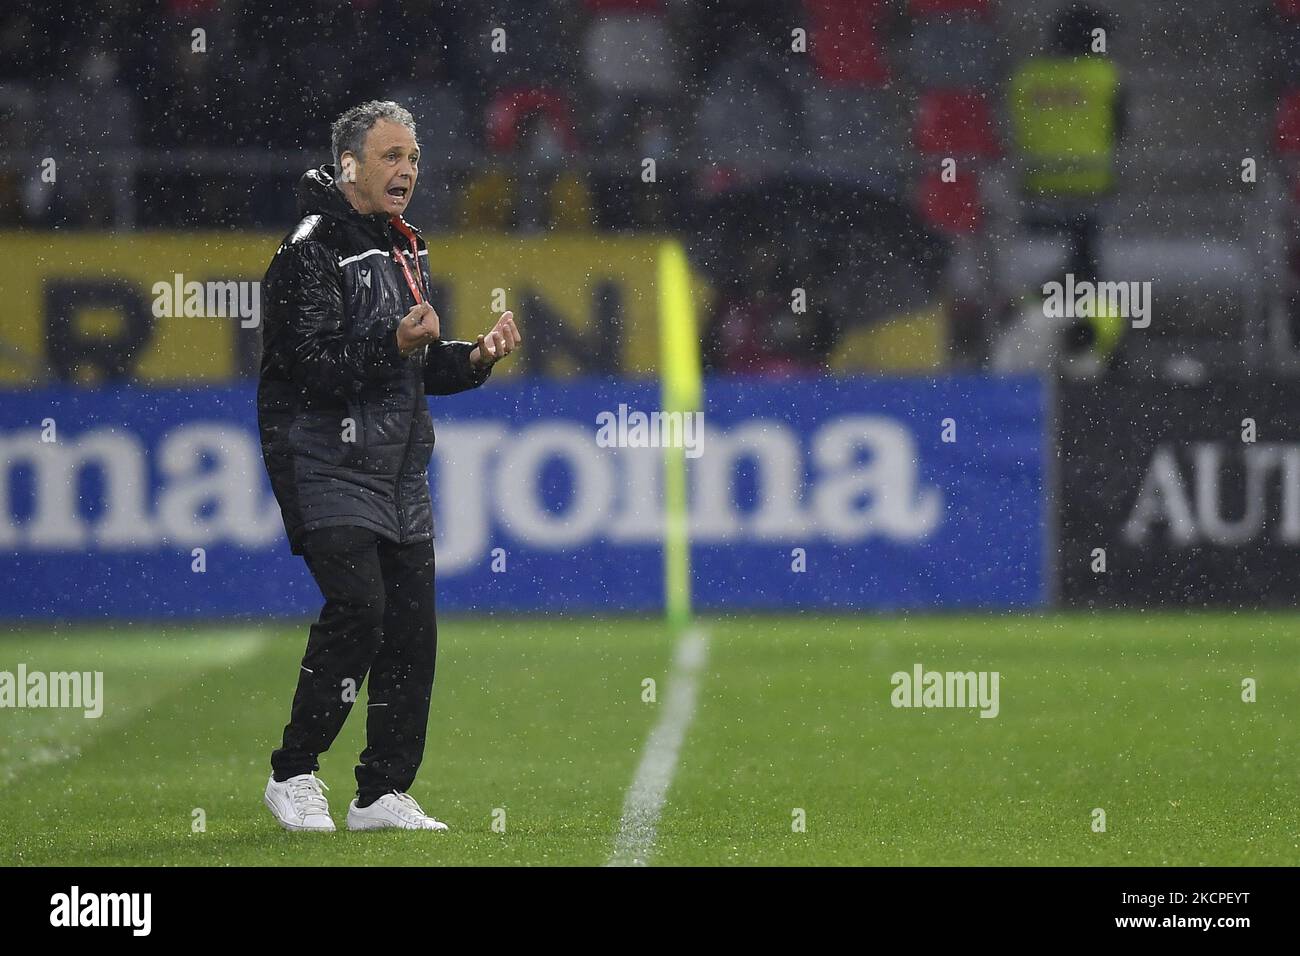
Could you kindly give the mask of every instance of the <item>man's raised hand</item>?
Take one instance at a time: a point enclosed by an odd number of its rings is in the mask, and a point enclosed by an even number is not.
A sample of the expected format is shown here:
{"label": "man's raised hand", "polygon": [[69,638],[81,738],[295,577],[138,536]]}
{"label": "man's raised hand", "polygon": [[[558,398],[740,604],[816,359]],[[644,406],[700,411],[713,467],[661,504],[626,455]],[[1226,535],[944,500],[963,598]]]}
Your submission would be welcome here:
{"label": "man's raised hand", "polygon": [[477,367],[491,366],[520,345],[522,341],[511,310],[502,314],[490,332],[485,335],[479,335],[469,357],[471,364]]}
{"label": "man's raised hand", "polygon": [[404,355],[408,355],[415,350],[438,340],[440,336],[440,319],[433,307],[427,303],[420,303],[413,307],[400,322],[396,332],[399,351]]}

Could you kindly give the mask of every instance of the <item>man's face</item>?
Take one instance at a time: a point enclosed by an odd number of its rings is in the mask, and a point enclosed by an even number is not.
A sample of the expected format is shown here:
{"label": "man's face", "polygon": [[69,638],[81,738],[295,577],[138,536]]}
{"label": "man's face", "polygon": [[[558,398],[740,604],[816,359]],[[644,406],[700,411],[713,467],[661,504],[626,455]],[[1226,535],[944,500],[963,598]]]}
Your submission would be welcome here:
{"label": "man's face", "polygon": [[368,131],[363,148],[363,160],[357,160],[351,152],[345,152],[341,158],[344,168],[341,174],[346,180],[348,163],[354,164],[353,205],[363,214],[384,213],[390,216],[400,215],[406,209],[414,189],[418,174],[419,148],[411,131],[404,125],[381,119]]}

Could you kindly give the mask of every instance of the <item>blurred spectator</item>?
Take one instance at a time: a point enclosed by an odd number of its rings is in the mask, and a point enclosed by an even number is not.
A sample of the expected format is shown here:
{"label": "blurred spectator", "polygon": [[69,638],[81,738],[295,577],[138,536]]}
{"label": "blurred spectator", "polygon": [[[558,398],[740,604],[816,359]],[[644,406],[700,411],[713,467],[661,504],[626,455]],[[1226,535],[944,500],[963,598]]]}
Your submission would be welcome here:
{"label": "blurred spectator", "polygon": [[218,57],[210,52],[196,52],[189,34],[180,33],[173,36],[163,49],[164,58],[158,69],[158,78],[146,110],[146,127],[151,146],[189,148],[230,146],[239,112],[231,109],[236,87],[217,71]]}
{"label": "blurred spectator", "polygon": [[429,230],[450,225],[456,185],[448,176],[448,167],[452,162],[470,160],[474,157],[463,100],[459,90],[451,84],[440,49],[432,45],[424,51],[414,56],[408,75],[384,97],[399,103],[410,111],[415,119],[417,136],[421,149],[421,187],[416,193],[407,212],[408,218]]}
{"label": "blurred spectator", "polygon": [[586,6],[594,15],[587,27],[584,40],[584,77],[593,120],[592,135],[606,157],[653,158],[660,163],[671,161],[675,140],[670,114],[672,99],[681,91],[676,52],[661,0],[587,0]]}
{"label": "blurred spectator", "polygon": [[134,100],[117,82],[118,65],[115,55],[109,50],[93,45],[80,59],[76,76],[55,85],[49,92],[39,120],[36,149],[56,162],[57,180],[54,185],[34,176],[28,198],[35,214],[65,224],[107,226],[114,220],[111,198],[126,184],[113,181],[121,171],[113,163],[110,151],[135,145],[136,112]]}
{"label": "blurred spectator", "polygon": [[81,58],[74,78],[57,85],[49,91],[43,113],[41,136],[43,146],[74,151],[86,148],[125,148],[134,145],[136,138],[136,110],[133,98],[117,81],[118,67],[116,55],[108,49],[93,47]]}
{"label": "blurred spectator", "polygon": [[705,362],[708,368],[728,374],[782,376],[825,372],[832,336],[826,313],[816,306],[798,314],[792,307],[786,250],[776,241],[754,241],[747,246],[737,273],[723,280],[712,319],[705,333]]}
{"label": "blurred spectator", "polygon": [[773,56],[759,35],[748,31],[737,37],[706,82],[696,113],[695,136],[698,158],[704,162],[739,174],[761,173],[784,165],[796,153],[802,136],[801,110],[796,91],[786,81],[785,64]]}
{"label": "blurred spectator", "polygon": [[1071,244],[1067,269],[1079,279],[1095,280],[1098,273],[1097,228],[1100,205],[1113,188],[1115,151],[1123,132],[1123,103],[1118,69],[1103,49],[1108,49],[1114,27],[1111,15],[1084,3],[1074,3],[1058,12],[1048,53],[1024,61],[1010,80],[1008,98],[1015,144],[1021,157],[1023,192],[1030,205],[1027,218],[1031,227],[1065,230]]}
{"label": "blurred spectator", "polygon": [[571,104],[563,92],[558,89],[517,87],[501,91],[487,107],[485,142],[500,161],[481,167],[471,176],[462,198],[459,220],[463,228],[519,229],[529,231],[550,228],[586,228],[592,224],[590,195],[581,172],[566,160],[580,151]]}
{"label": "blurred spectator", "polygon": [[415,118],[418,135],[423,152],[442,158],[472,156],[464,107],[459,91],[448,81],[439,58],[435,52],[415,57],[408,76],[391,89],[390,98],[407,108]]}
{"label": "blurred spectator", "polygon": [[674,45],[663,17],[662,3],[656,1],[621,4],[615,7],[606,0],[588,0],[587,7],[598,12],[586,29],[583,63],[587,80],[595,91],[608,96],[646,95],[666,95],[676,90],[677,78]]}

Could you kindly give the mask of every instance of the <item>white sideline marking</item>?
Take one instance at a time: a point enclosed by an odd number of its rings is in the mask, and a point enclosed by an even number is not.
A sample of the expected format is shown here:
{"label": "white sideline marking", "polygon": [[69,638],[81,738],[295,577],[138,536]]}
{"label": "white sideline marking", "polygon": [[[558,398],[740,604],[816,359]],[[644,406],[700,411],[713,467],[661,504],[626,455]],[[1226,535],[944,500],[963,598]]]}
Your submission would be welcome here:
{"label": "white sideline marking", "polygon": [[674,775],[680,750],[695,713],[700,672],[707,657],[707,632],[700,628],[692,628],[683,634],[676,646],[662,714],[648,736],[642,758],[626,796],[620,826],[608,866],[646,866],[653,848],[658,820]]}

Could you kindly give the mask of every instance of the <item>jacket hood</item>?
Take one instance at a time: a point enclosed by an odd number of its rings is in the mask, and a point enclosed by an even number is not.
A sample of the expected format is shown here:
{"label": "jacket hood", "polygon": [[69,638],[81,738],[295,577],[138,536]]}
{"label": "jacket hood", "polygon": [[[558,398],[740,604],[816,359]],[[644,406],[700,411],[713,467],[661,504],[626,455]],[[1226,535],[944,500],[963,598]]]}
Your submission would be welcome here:
{"label": "jacket hood", "polygon": [[[307,170],[300,179],[295,189],[299,218],[314,215],[324,215],[335,219],[355,222],[386,237],[392,218],[383,213],[363,214],[356,211],[335,184],[335,167],[331,164],[325,164],[317,168]],[[410,232],[422,235],[421,230],[413,226],[403,217],[397,217]]]}
{"label": "jacket hood", "polygon": [[335,168],[331,163],[306,171],[297,184],[295,191],[299,216],[322,215],[341,220],[357,222],[382,234],[386,232],[388,217],[381,213],[363,215],[355,210],[335,184]]}

